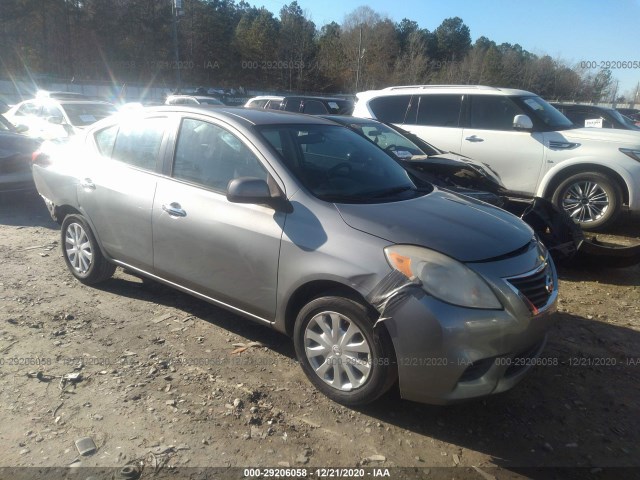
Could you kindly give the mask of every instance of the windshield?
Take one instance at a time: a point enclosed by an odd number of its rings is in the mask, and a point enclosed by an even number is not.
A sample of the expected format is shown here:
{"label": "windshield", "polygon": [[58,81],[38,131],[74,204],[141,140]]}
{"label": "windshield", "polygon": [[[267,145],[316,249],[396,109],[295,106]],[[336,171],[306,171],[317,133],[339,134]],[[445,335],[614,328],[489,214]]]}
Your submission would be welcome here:
{"label": "windshield", "polygon": [[577,127],[572,122],[559,111],[541,98],[536,96],[530,96],[526,97],[513,97],[513,100],[530,115],[535,124],[536,119],[545,126],[545,130],[565,130]]}
{"label": "windshield", "polygon": [[610,113],[615,118],[621,123],[626,126],[633,130],[640,130],[640,127],[636,126],[635,122],[633,120],[617,111],[612,109]]}
{"label": "windshield", "polygon": [[70,104],[64,104],[63,107],[67,114],[72,125],[77,126],[87,126],[92,124],[117,112],[115,106],[107,104],[98,104],[84,103]]}
{"label": "windshield", "polygon": [[313,195],[327,201],[350,203],[372,203],[411,198],[426,193],[418,190],[406,171],[380,149],[364,138],[349,129],[340,126],[322,125],[266,125],[259,128],[260,133],[279,153],[284,163],[291,172]]}

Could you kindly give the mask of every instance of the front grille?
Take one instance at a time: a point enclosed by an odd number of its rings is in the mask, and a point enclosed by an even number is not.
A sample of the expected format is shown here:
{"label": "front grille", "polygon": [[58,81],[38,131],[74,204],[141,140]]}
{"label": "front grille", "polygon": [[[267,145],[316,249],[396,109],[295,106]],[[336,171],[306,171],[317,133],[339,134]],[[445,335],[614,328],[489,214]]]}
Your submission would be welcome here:
{"label": "front grille", "polygon": [[547,303],[555,287],[552,272],[547,262],[544,267],[537,271],[529,275],[510,278],[506,280],[537,309],[544,307]]}

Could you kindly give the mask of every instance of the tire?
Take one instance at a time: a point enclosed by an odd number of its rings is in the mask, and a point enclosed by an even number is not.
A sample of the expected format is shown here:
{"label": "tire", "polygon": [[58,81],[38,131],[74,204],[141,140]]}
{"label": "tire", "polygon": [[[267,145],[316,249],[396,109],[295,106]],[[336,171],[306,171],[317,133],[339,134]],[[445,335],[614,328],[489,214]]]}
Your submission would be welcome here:
{"label": "tire", "polygon": [[621,211],[622,201],[622,193],[619,185],[604,174],[593,172],[586,172],[572,175],[559,184],[553,194],[552,201],[558,208],[566,212],[573,220],[577,221],[584,230],[601,230],[611,227],[615,222]]}
{"label": "tire", "polygon": [[[65,217],[61,230],[61,239],[62,253],[69,270],[80,282],[89,285],[95,284],[106,280],[112,276],[116,267],[105,259],[89,226],[82,216],[76,214],[72,214]],[[75,247],[79,243],[83,248]]]}
{"label": "tire", "polygon": [[352,299],[335,296],[325,296],[314,299],[301,309],[296,320],[294,331],[294,343],[297,357],[304,372],[315,387],[328,397],[338,403],[349,406],[363,405],[372,402],[387,391],[397,380],[397,367],[392,342],[385,328],[373,329],[374,317],[366,306]]}

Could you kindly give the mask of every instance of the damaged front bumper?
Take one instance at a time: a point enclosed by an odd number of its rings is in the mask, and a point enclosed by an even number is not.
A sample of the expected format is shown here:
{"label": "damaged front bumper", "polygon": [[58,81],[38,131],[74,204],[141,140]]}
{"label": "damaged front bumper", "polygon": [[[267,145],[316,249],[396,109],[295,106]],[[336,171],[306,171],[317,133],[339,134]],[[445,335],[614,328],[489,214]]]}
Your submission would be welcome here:
{"label": "damaged front bumper", "polygon": [[[506,391],[516,385],[533,366],[554,361],[540,357],[545,345],[547,332],[553,321],[557,298],[557,275],[553,262],[547,257],[542,264],[538,248],[531,248],[526,254],[500,261],[468,265],[485,278],[505,308],[501,310],[475,309],[448,304],[429,295],[420,286],[392,275],[383,282],[383,288],[377,288],[369,299],[381,314],[377,326],[384,324],[390,335],[395,349],[401,396],[406,399],[430,404],[446,404]],[[537,287],[549,289],[547,298],[540,297]],[[517,264],[529,266],[526,270],[513,270]],[[509,275],[515,271],[526,271],[524,275]],[[537,281],[540,285],[532,287]]]}

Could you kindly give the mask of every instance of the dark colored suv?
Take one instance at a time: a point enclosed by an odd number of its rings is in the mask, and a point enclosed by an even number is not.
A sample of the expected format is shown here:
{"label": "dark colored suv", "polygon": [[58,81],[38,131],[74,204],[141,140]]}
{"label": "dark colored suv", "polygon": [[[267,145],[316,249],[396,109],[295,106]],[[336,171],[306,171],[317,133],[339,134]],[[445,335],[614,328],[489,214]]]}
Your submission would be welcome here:
{"label": "dark colored suv", "polygon": [[322,97],[298,96],[290,96],[283,99],[281,103],[280,109],[286,111],[316,115],[336,114],[337,115],[350,115],[354,107],[354,101],[344,98]]}
{"label": "dark colored suv", "polygon": [[615,109],[611,108],[593,105],[567,104],[563,104],[553,103],[552,105],[561,112],[575,124],[580,127],[586,127],[607,128],[631,130],[636,130],[640,131],[640,127],[636,126],[633,121],[623,115]]}

